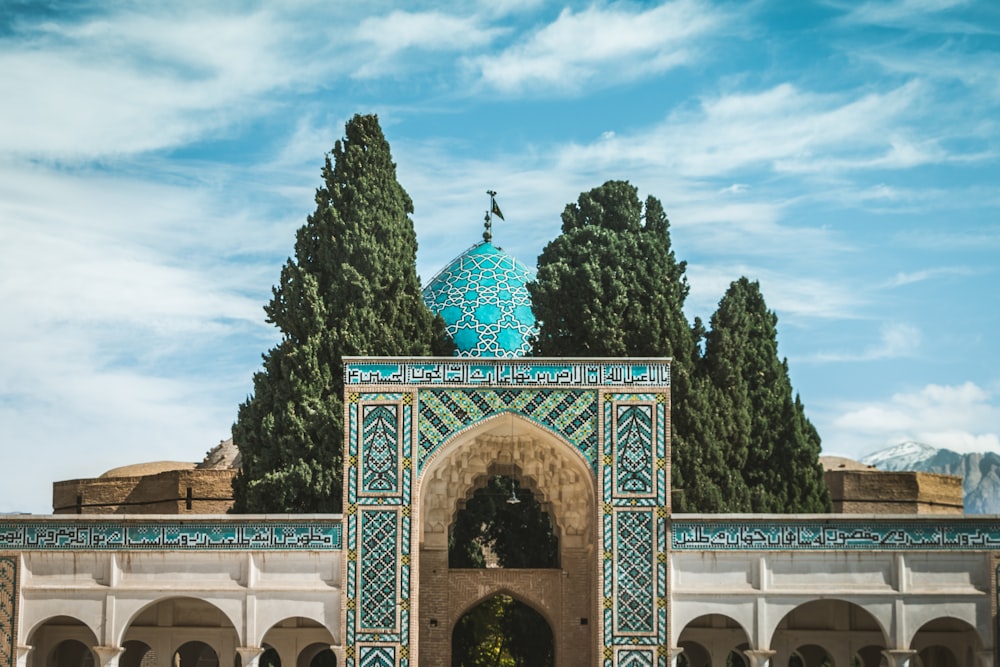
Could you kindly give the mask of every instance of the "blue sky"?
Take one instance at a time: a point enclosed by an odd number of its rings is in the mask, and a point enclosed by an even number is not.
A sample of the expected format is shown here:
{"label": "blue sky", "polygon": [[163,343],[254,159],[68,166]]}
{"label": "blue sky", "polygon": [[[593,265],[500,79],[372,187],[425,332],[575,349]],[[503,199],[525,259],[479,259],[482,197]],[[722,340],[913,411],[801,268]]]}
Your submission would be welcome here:
{"label": "blue sky", "polygon": [[1000,268],[1000,4],[944,0],[610,3],[550,3],[527,0],[451,3],[318,2],[246,3],[6,2],[0,14],[0,231],[0,435],[5,462],[0,511],[49,512],[52,480],[94,476],[121,464],[163,459],[195,461],[227,435],[263,353],[278,339],[261,312],[300,226],[311,209],[323,159],[353,113],[378,113],[398,165],[398,178],[413,198],[423,280],[480,238],[487,189],[495,189],[507,220],[496,224],[494,241],[532,267],[544,244],[558,235],[562,207],[607,179],[627,179],[665,204],[678,257],[688,262],[688,314],[708,320],[729,283],[743,274],[760,281],[767,303],[779,315],[779,349],[829,454],[856,456],[908,439],[964,451],[1000,450]]}

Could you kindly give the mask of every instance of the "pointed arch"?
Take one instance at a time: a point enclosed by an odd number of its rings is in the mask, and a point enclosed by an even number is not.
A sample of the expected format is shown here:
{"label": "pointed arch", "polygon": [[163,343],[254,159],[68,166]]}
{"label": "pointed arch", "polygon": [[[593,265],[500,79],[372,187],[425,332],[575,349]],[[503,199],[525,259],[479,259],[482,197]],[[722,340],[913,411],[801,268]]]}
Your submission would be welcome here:
{"label": "pointed arch", "polygon": [[530,489],[549,512],[561,540],[585,544],[594,537],[593,515],[597,497],[596,478],[583,453],[550,430],[517,413],[506,411],[486,418],[461,431],[432,454],[417,480],[416,488],[420,503],[420,527],[418,541],[425,544],[446,545],[448,527],[453,522],[460,503],[472,494],[482,478],[494,473],[514,474],[522,481],[522,486]]}

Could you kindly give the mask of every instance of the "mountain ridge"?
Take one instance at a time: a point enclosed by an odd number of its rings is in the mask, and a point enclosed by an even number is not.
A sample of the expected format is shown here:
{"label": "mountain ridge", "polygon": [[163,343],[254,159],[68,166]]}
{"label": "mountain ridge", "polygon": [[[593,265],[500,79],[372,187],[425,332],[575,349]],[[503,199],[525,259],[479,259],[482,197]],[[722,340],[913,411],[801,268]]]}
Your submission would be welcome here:
{"label": "mountain ridge", "polygon": [[878,470],[927,472],[960,476],[963,481],[963,500],[966,514],[1000,514],[1000,455],[993,452],[961,453],[913,441],[906,441],[897,445],[874,452],[862,458],[861,463],[875,466]]}

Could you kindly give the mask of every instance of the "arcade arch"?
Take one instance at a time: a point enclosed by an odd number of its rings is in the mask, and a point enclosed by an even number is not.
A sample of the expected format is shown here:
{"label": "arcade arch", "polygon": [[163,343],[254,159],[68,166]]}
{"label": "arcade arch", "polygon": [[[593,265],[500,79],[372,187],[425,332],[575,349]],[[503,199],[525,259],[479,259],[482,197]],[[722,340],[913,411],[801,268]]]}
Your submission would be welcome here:
{"label": "arcade arch", "polygon": [[849,667],[858,663],[858,655],[875,656],[873,647],[877,647],[880,655],[887,645],[885,632],[878,620],[869,611],[857,604],[840,599],[821,599],[807,602],[797,606],[785,615],[777,625],[769,647],[777,652],[772,664],[793,667]]}
{"label": "arcade arch", "polygon": [[[745,629],[735,620],[722,614],[707,614],[693,619],[685,625],[680,635],[678,646],[684,649],[682,662],[689,667],[710,667],[732,663],[732,667],[742,667],[742,651],[749,647],[749,637]],[[734,651],[741,662],[734,662],[729,657]]]}
{"label": "arcade arch", "polygon": [[303,617],[289,617],[275,624],[264,633],[260,646],[267,646],[275,651],[282,667],[310,667],[312,660],[325,651],[329,651],[334,642],[333,634],[327,628],[315,620]]}
{"label": "arcade arch", "polygon": [[27,667],[48,667],[58,665],[66,665],[70,667],[92,667],[95,663],[92,647],[98,644],[94,631],[81,620],[71,616],[61,615],[48,618],[38,624],[28,634],[27,645],[34,647],[28,655]]}
{"label": "arcade arch", "polygon": [[236,647],[240,645],[237,631],[230,618],[218,607],[202,599],[190,597],[169,597],[156,600],[146,605],[135,614],[126,625],[121,645],[127,647],[133,643],[142,643],[159,659],[167,658],[171,666],[179,658],[183,667],[210,667],[214,664],[227,666],[237,654]]}
{"label": "arcade arch", "polygon": [[[450,665],[451,630],[465,611],[496,594],[505,594],[523,601],[547,618],[555,636],[557,665],[591,664],[594,644],[597,579],[595,569],[594,539],[596,535],[596,484],[592,470],[581,452],[557,436],[533,422],[511,412],[503,412],[476,424],[443,445],[428,462],[417,484],[420,524],[416,533],[419,544],[419,604],[421,664]],[[559,542],[559,569],[523,569],[450,570],[448,566],[448,534],[460,508],[490,476],[499,474],[515,478],[521,487],[530,490],[552,520],[553,531]]]}
{"label": "arcade arch", "polygon": [[158,667],[159,663],[157,654],[151,647],[141,641],[131,640],[123,643],[122,647],[124,650],[119,659],[118,667]]}
{"label": "arcade arch", "polygon": [[975,667],[977,656],[982,652],[982,641],[974,627],[962,620],[948,617],[940,617],[925,623],[916,632],[910,646],[917,651],[923,667]]}

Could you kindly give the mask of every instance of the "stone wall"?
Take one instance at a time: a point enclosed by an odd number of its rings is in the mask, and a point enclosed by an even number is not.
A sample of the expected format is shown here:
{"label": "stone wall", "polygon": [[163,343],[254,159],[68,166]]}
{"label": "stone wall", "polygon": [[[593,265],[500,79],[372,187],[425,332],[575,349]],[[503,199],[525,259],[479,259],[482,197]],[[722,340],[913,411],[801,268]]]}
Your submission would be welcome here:
{"label": "stone wall", "polygon": [[918,472],[896,472],[873,470],[834,469],[825,471],[825,479],[833,501],[833,511],[838,513],[893,514],[963,514],[962,478],[955,476]]}
{"label": "stone wall", "polygon": [[53,514],[225,514],[233,504],[232,479],[236,473],[236,469],[187,469],[164,471],[156,474],[124,477],[105,477],[62,481],[53,483]]}

